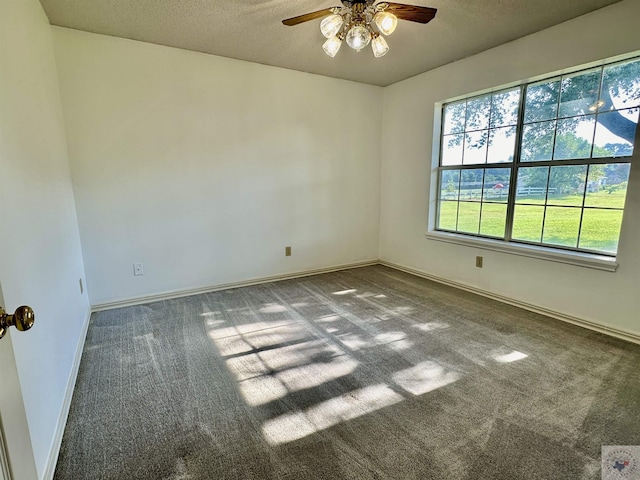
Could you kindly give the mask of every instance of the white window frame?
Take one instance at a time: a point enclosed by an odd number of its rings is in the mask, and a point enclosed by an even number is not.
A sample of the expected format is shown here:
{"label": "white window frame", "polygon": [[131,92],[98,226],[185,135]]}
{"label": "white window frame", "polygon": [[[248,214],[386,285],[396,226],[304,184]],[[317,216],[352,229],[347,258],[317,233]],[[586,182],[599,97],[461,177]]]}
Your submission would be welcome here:
{"label": "white window frame", "polygon": [[[519,86],[523,86],[560,75],[565,75],[578,72],[592,68],[631,59],[638,57],[638,51],[633,54],[622,56],[558,72],[551,73],[522,81],[464,95],[439,102],[434,105],[434,124],[432,150],[431,174],[429,182],[430,190],[427,230],[425,237],[429,240],[449,243],[469,247],[528,257],[611,272],[615,272],[619,266],[618,255],[603,255],[542,245],[529,244],[458,233],[437,230],[437,217],[439,197],[439,183],[443,114],[443,106],[448,103]],[[640,126],[636,130],[633,153],[631,157],[622,157],[631,164],[640,164]],[[631,168],[628,188],[637,183],[634,178],[640,181],[640,167]],[[491,168],[491,164],[477,164],[476,168]],[[624,229],[624,219],[623,221],[620,238]],[[625,213],[629,207],[625,204]],[[617,163],[621,158],[615,158]],[[512,168],[516,169],[514,161]]]}

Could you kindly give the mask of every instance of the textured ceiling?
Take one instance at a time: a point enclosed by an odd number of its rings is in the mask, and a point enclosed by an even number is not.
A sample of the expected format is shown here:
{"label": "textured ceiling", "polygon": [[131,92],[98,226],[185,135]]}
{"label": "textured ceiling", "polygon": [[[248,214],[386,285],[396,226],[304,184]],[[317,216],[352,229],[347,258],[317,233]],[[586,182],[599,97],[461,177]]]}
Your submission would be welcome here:
{"label": "textured ceiling", "polygon": [[313,11],[338,5],[339,1],[325,0],[40,0],[52,25],[159,44],[381,86],[385,86],[614,3],[621,0],[418,0],[405,2],[439,9],[436,19],[425,25],[400,20],[394,34],[387,38],[391,50],[386,56],[376,60],[368,48],[358,53],[344,46],[333,59],[325,55],[321,48],[324,38],[319,30],[319,19],[291,27],[282,25],[281,20]]}

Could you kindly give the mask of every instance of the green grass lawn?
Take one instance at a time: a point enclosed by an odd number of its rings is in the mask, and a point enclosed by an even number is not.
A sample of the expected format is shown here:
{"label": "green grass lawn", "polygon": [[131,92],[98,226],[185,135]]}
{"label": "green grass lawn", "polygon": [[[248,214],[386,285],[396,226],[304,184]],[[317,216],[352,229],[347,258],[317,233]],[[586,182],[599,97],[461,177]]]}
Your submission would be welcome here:
{"label": "green grass lawn", "polygon": [[[577,195],[549,196],[545,215],[544,197],[518,197],[515,212],[512,239],[520,240],[614,253],[616,252],[622,219],[622,210],[609,210],[604,208],[623,208],[626,190],[620,190],[609,193],[605,190],[595,193],[588,193],[584,206],[593,208],[585,208],[580,233],[581,208],[571,208],[582,206],[582,197]],[[507,205],[503,203],[480,203],[480,191],[474,195],[466,191],[462,199],[472,198],[478,201],[467,202],[442,201],[440,209],[439,228],[455,231],[504,238]],[[526,203],[533,205],[522,205]]]}
{"label": "green grass lawn", "polygon": [[[585,201],[585,206],[592,207],[624,208],[626,189],[624,190],[618,190],[608,193],[604,190],[592,193],[587,193]],[[547,205],[572,206],[582,206],[582,195],[550,195],[547,201]],[[544,196],[526,196],[522,195],[517,197],[517,203],[531,203],[544,205],[545,201]]]}

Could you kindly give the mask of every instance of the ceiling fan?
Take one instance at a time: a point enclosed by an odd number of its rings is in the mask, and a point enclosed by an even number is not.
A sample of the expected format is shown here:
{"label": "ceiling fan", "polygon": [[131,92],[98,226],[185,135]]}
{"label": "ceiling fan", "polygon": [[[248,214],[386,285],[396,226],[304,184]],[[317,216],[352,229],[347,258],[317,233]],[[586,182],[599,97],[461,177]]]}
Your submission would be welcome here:
{"label": "ceiling fan", "polygon": [[370,43],[375,57],[380,57],[386,54],[390,48],[382,35],[389,36],[395,29],[399,19],[425,24],[435,17],[437,10],[433,8],[382,1],[376,4],[374,0],[341,0],[343,7],[332,7],[298,16],[283,20],[283,25],[292,26],[319,18],[324,17],[320,25],[321,32],[327,39],[323,45],[323,49],[328,56],[334,57],[345,39],[349,46],[358,52]]}

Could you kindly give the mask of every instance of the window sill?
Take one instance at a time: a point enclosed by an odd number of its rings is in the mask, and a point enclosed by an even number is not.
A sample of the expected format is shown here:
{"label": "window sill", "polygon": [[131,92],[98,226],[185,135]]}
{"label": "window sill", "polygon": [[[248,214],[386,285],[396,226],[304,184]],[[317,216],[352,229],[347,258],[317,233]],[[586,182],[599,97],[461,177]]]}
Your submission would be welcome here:
{"label": "window sill", "polygon": [[602,255],[590,254],[578,252],[564,251],[544,247],[521,244],[517,244],[484,238],[472,237],[445,232],[437,231],[430,231],[425,234],[427,239],[483,249],[504,253],[540,259],[548,261],[573,265],[601,270],[611,272],[615,272],[618,266],[615,258]]}

